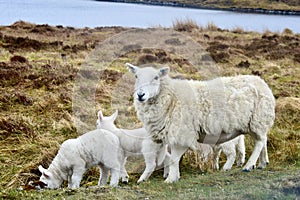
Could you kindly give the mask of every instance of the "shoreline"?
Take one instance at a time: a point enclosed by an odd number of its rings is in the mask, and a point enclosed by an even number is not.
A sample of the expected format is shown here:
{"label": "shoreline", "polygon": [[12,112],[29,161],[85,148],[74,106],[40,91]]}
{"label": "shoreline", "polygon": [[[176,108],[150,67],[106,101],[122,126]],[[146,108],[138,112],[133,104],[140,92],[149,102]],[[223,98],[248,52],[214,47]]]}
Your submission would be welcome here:
{"label": "shoreline", "polygon": [[287,15],[300,16],[300,11],[286,10],[281,10],[277,9],[272,10],[260,8],[254,8],[232,7],[224,8],[216,7],[204,6],[188,4],[175,2],[165,2],[154,0],[143,0],[139,1],[131,0],[96,0],[94,1],[104,2],[123,3],[127,3],[144,5],[161,6],[172,7],[185,8],[202,9],[209,10],[226,11],[242,13],[262,14],[273,15]]}

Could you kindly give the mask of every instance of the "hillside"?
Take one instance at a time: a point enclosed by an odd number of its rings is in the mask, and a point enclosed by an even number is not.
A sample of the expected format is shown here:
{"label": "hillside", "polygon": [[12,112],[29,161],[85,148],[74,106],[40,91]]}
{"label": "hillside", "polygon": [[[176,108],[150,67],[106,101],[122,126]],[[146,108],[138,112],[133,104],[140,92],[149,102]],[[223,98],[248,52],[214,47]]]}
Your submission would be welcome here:
{"label": "hillside", "polygon": [[[122,185],[118,188],[87,188],[96,184],[99,175],[97,169],[91,169],[84,177],[81,190],[73,190],[37,191],[29,185],[29,181],[38,181],[39,173],[36,167],[41,164],[47,168],[62,141],[79,136],[74,121],[73,89],[79,70],[84,71],[85,76],[92,75],[89,69],[83,69],[97,46],[106,40],[131,29],[119,27],[92,28],[76,29],[71,27],[40,25],[19,21],[12,25],[0,27],[0,167],[0,197],[11,199],[42,199],[65,198],[71,199],[96,198],[139,198],[172,199],[219,198],[242,199],[288,198],[293,199],[300,194],[300,106],[300,34],[294,34],[288,29],[281,33],[266,32],[262,34],[255,32],[246,32],[239,28],[231,31],[220,29],[212,24],[201,27],[191,21],[176,21],[172,30],[177,31],[201,45],[218,66],[219,74],[223,76],[242,74],[253,74],[262,77],[271,88],[276,99],[276,121],[269,134],[268,145],[270,164],[266,169],[243,174],[238,167],[229,172],[219,172],[211,170],[208,166],[204,166],[195,159],[195,152],[187,152],[181,164],[182,178],[179,182],[173,185],[164,184],[160,170],[151,176],[149,181],[139,185],[135,184],[140,174],[132,172],[129,185]],[[116,55],[116,59],[104,70],[99,74],[95,97],[96,109],[102,109],[105,115],[110,115],[113,110],[112,104],[114,91],[120,79],[127,72],[123,65],[127,62],[138,64],[153,63],[169,65],[172,71],[186,78],[199,79],[204,78],[188,61],[172,52],[167,52],[162,49],[145,49],[134,50],[124,55]],[[126,127],[129,123],[126,118],[137,127],[141,126],[140,122],[136,119],[134,109],[130,106],[126,109],[120,111],[121,118],[117,121],[119,127]],[[85,126],[88,130],[95,127],[96,113],[90,113],[92,117]],[[252,143],[247,136],[247,160],[252,148]],[[105,55],[99,55],[98,61],[104,60]],[[225,163],[222,157],[221,166]]]}
{"label": "hillside", "polygon": [[297,0],[287,1],[289,0],[261,0],[259,1],[253,0],[197,0],[192,1],[186,0],[143,0],[139,1],[135,0],[110,0],[113,2],[140,3],[144,4],[159,5],[173,6],[186,7],[203,8],[212,9],[222,9],[235,11],[242,12],[263,13],[274,14],[295,14],[300,15],[300,2]]}

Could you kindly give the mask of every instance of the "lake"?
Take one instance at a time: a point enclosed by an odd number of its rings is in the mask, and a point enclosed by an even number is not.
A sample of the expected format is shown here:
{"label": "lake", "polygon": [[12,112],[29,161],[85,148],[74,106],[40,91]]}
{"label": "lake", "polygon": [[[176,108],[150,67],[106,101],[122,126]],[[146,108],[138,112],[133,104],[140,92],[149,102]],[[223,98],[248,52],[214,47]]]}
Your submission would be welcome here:
{"label": "lake", "polygon": [[221,28],[226,29],[242,28],[247,31],[255,31],[262,32],[266,30],[282,32],[286,27],[290,29],[295,33],[300,33],[300,16],[287,16],[277,15],[257,14],[241,13],[225,11],[220,11],[199,9],[183,8],[160,6],[155,6],[135,4],[117,3],[93,1],[89,0],[51,0],[47,1],[35,0],[16,0],[12,1],[8,0],[0,0],[0,25],[9,25],[19,20],[40,24],[59,25],[76,27],[80,28],[85,27],[117,26],[145,28],[159,26],[170,27],[176,19],[184,19],[188,18],[193,20],[199,24],[204,26],[211,22]]}

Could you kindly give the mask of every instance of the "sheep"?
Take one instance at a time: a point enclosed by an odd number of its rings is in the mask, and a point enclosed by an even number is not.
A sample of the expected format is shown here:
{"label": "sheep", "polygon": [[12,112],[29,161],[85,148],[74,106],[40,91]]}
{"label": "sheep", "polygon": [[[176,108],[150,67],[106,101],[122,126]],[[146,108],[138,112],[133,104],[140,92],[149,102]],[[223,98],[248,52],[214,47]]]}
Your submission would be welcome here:
{"label": "sheep", "polygon": [[241,135],[229,141],[214,146],[213,151],[213,168],[217,170],[219,170],[219,158],[222,151],[223,151],[226,156],[226,162],[223,166],[222,169],[225,171],[230,170],[235,160],[238,167],[240,167],[244,164],[245,160],[245,150],[244,135]]}
{"label": "sheep", "polygon": [[180,176],[179,169],[179,160],[188,148],[196,149],[196,142],[210,144],[221,144],[243,134],[250,134],[254,141],[254,146],[253,151],[247,163],[243,168],[243,171],[250,171],[254,169],[257,161],[259,159],[258,168],[264,168],[269,162],[267,151],[267,134],[274,122],[275,114],[275,100],[271,90],[268,86],[261,78],[251,75],[242,75],[231,77],[220,77],[209,81],[179,80],[173,79],[169,77],[170,67],[163,67],[159,69],[152,67],[146,67],[142,68],[126,63],[126,65],[130,72],[136,76],[134,96],[134,104],[138,118],[142,121],[146,130],[152,137],[153,141],[169,145],[171,149],[169,173],[165,183],[171,183],[179,180]]}
{"label": "sheep", "polygon": [[82,177],[86,170],[91,167],[98,165],[100,168],[100,177],[98,183],[99,186],[106,184],[109,176],[109,170],[111,174],[110,186],[115,187],[118,185],[120,173],[120,164],[123,158],[120,155],[120,144],[118,139],[115,135],[108,131],[98,129],[84,134],[75,139],[69,139],[62,143],[57,155],[53,160],[48,169],[43,168],[40,164],[38,168],[41,173],[40,180],[42,182],[50,189],[55,189],[59,188],[64,180],[68,180],[68,187],[73,189],[75,188],[79,188]]}
{"label": "sheep", "polygon": [[98,113],[98,118],[96,122],[97,128],[100,128],[108,130],[115,134],[119,139],[121,147],[123,151],[124,161],[121,165],[122,172],[125,172],[125,176],[121,176],[123,182],[127,183],[129,177],[126,171],[125,166],[127,157],[134,155],[142,155],[145,160],[146,167],[143,173],[137,182],[140,183],[148,179],[158,165],[159,166],[165,163],[164,172],[164,179],[167,175],[168,171],[167,163],[168,159],[167,145],[158,144],[153,142],[151,138],[144,128],[135,129],[131,130],[117,128],[114,123],[118,115],[118,110],[112,115],[107,117],[103,115],[101,109]]}
{"label": "sheep", "polygon": [[211,157],[212,159],[212,165],[213,169],[218,170],[219,170],[219,158],[222,151],[223,151],[226,156],[226,163],[222,166],[223,171],[226,171],[231,169],[235,161],[236,161],[237,166],[240,167],[244,164],[245,160],[245,150],[244,135],[241,135],[229,141],[219,144],[213,146],[208,144],[198,143],[196,149],[197,147],[197,151],[199,154],[199,160],[203,163],[208,163]]}

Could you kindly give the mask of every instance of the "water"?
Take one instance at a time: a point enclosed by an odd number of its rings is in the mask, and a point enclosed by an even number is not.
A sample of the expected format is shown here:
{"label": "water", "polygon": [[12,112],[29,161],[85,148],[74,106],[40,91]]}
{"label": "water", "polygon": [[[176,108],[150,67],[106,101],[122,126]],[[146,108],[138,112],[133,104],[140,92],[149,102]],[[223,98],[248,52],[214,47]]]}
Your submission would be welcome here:
{"label": "water", "polygon": [[239,13],[224,11],[219,11],[181,8],[141,5],[120,3],[100,2],[88,0],[50,0],[46,1],[36,0],[15,0],[11,1],[7,0],[0,0],[0,25],[9,25],[19,20],[40,24],[71,26],[80,28],[85,27],[117,26],[146,28],[160,25],[166,27],[170,27],[176,19],[184,19],[188,18],[194,20],[200,25],[206,25],[211,22],[223,29],[233,29],[238,27],[248,31],[255,31],[262,32],[267,30],[280,32],[286,28],[290,29],[295,33],[300,33],[300,16],[291,16],[269,15]]}

